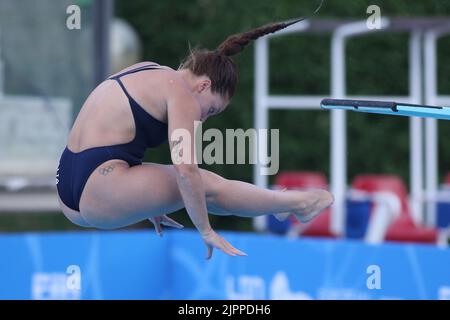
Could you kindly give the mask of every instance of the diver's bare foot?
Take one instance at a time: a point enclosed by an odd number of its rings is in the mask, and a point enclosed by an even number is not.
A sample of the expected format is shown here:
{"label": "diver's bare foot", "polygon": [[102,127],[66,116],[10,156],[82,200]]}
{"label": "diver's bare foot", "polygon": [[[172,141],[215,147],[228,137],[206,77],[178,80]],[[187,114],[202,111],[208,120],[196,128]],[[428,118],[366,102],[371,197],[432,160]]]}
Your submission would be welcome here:
{"label": "diver's bare foot", "polygon": [[312,190],[308,191],[310,194],[310,202],[302,205],[304,206],[299,210],[294,212],[295,215],[300,222],[305,223],[309,222],[313,219],[325,209],[332,205],[334,198],[330,192],[323,190],[317,189],[319,190]]}
{"label": "diver's bare foot", "polygon": [[303,223],[306,223],[310,221],[323,211],[325,209],[332,205],[334,198],[330,192],[320,189],[316,190],[300,191],[288,191],[291,192],[301,192],[300,202],[294,207],[292,211],[275,214],[274,215],[278,220],[282,221],[288,218],[293,213],[299,221]]}

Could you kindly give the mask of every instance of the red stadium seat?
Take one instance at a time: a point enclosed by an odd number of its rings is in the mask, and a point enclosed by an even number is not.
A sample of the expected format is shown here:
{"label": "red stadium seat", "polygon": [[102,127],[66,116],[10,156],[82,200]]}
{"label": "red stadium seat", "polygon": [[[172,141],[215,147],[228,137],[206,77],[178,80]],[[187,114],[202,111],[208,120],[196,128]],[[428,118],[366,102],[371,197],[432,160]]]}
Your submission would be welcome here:
{"label": "red stadium seat", "polygon": [[[276,175],[275,184],[279,187],[291,189],[317,188],[324,189],[328,188],[327,180],[324,174],[315,172],[297,171],[286,171]],[[337,236],[330,231],[331,209],[327,209],[310,222],[305,225],[305,229],[303,230],[302,235],[308,236],[331,237],[335,237]],[[299,224],[299,222],[292,216],[292,224]]]}
{"label": "red stadium seat", "polygon": [[[330,208],[325,210],[314,219],[311,222],[307,223],[306,227],[302,233],[302,235],[306,236],[329,237],[337,237],[331,230],[331,212]],[[299,222],[296,220],[294,223],[298,224]]]}
{"label": "red stadium seat", "polygon": [[393,222],[388,231],[386,236],[386,240],[392,241],[411,242],[436,243],[437,239],[437,232],[435,229],[418,226],[417,227],[409,215],[401,215],[397,220]]}
{"label": "red stadium seat", "polygon": [[389,191],[397,195],[401,202],[402,213],[409,213],[408,195],[407,190],[403,182],[400,178],[396,176],[386,175],[359,175],[353,180],[352,187],[354,189],[369,192],[385,191]]}
{"label": "red stadium seat", "polygon": [[450,185],[450,172],[449,172],[446,177],[445,180],[445,182],[444,183],[448,185]]}
{"label": "red stadium seat", "polygon": [[275,184],[289,189],[302,188],[327,188],[328,186],[327,180],[324,174],[314,172],[286,171],[277,175],[275,180]]}
{"label": "red stadium seat", "polygon": [[402,208],[400,216],[392,223],[387,232],[386,236],[386,240],[394,241],[413,242],[436,243],[437,237],[437,231],[434,229],[417,226],[414,222],[410,213],[407,190],[404,184],[400,178],[396,176],[386,175],[360,175],[355,178],[352,185],[354,189],[370,192],[383,191],[389,191],[397,195],[400,199]]}

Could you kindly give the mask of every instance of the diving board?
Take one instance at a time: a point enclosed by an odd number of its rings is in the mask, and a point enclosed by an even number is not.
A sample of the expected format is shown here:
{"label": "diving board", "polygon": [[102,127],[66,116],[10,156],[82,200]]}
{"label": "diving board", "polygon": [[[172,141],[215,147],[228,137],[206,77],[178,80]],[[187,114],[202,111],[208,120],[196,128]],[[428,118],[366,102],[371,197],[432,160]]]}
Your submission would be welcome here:
{"label": "diving board", "polygon": [[401,116],[418,117],[450,120],[450,107],[437,106],[421,105],[406,103],[400,103],[389,101],[352,100],[346,99],[323,99],[321,102],[321,108],[330,110],[335,109],[347,110],[361,112],[372,113]]}

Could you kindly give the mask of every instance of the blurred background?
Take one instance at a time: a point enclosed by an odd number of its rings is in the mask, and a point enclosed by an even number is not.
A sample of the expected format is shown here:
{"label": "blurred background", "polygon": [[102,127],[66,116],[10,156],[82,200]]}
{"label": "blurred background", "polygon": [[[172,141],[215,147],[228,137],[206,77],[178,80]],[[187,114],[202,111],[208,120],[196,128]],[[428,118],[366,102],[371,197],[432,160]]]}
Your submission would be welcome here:
{"label": "blurred background", "polygon": [[[189,46],[213,49],[229,36],[271,22],[286,20],[312,13],[320,2],[311,0],[248,1],[226,0],[157,0],[60,0],[0,0],[0,233],[0,246],[12,257],[0,266],[0,274],[16,281],[0,289],[0,297],[7,298],[261,298],[335,299],[342,298],[450,298],[450,254],[447,248],[450,222],[450,152],[446,137],[450,136],[450,122],[358,113],[320,111],[320,98],[366,97],[450,106],[450,0],[354,0],[327,0],[315,17],[275,36],[262,38],[234,59],[241,74],[237,92],[226,112],[207,121],[203,128],[243,128],[264,127],[280,129],[280,173],[265,179],[257,176],[252,165],[202,165],[229,179],[238,179],[273,188],[329,188],[335,195],[337,204],[306,226],[294,220],[278,221],[272,216],[255,219],[210,216],[214,229],[229,231],[229,242],[253,252],[253,259],[234,261],[217,252],[214,263],[204,264],[200,239],[192,231],[170,232],[163,241],[153,236],[151,223],[145,222],[126,228],[129,232],[95,232],[75,226],[63,216],[57,205],[55,182],[56,167],[74,119],[91,90],[109,75],[139,61],[154,61],[176,69],[189,51]],[[71,259],[90,273],[83,280],[86,286],[77,294],[57,286],[66,280],[65,270]],[[163,267],[171,263],[180,273],[146,287],[137,285],[145,278],[145,267],[164,273]],[[378,266],[385,277],[385,292],[365,286],[370,266]],[[148,151],[144,161],[170,164],[167,144]],[[367,11],[371,5],[378,5],[383,21],[381,30],[368,30],[366,20],[373,15]],[[261,269],[261,258],[271,253],[283,265]],[[170,215],[188,228],[193,228],[185,210]],[[127,258],[134,266],[125,267],[113,261],[133,247]],[[153,254],[165,255],[164,250],[173,245],[163,265]],[[118,274],[138,274],[119,281]],[[19,258],[22,250],[34,258]],[[177,283],[190,272],[197,275]],[[78,11],[81,18],[78,27],[74,17]],[[115,266],[105,273],[103,269],[108,263]],[[266,245],[267,253],[257,248],[261,243]],[[212,275],[202,280],[198,275],[204,273]],[[267,67],[269,77],[262,77]]]}

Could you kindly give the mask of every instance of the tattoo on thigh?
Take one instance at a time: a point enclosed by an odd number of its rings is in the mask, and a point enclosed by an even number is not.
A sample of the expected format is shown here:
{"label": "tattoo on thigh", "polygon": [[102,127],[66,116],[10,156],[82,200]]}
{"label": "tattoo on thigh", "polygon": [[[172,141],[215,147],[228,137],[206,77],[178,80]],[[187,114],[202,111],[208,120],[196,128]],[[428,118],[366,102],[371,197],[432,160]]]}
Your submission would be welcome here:
{"label": "tattoo on thigh", "polygon": [[105,176],[107,175],[114,170],[114,165],[109,165],[109,166],[102,168],[99,169],[99,173]]}

